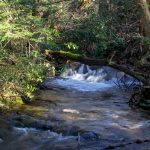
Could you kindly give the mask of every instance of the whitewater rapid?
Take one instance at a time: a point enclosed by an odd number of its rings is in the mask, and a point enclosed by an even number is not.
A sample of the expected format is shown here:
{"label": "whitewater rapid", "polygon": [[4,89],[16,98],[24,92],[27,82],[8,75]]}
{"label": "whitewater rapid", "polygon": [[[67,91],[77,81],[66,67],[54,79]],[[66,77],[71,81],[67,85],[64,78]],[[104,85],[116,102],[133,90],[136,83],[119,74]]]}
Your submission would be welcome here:
{"label": "whitewater rapid", "polygon": [[129,87],[132,84],[138,81],[135,80],[135,79],[128,75],[123,72],[117,70],[110,67],[105,66],[103,67],[94,67],[82,64],[81,64],[75,68],[66,68],[64,72],[61,74],[60,78],[57,78],[54,80],[46,83],[49,84],[59,85],[70,89],[75,89],[81,91],[97,91],[116,86],[116,85],[124,87],[123,86]]}

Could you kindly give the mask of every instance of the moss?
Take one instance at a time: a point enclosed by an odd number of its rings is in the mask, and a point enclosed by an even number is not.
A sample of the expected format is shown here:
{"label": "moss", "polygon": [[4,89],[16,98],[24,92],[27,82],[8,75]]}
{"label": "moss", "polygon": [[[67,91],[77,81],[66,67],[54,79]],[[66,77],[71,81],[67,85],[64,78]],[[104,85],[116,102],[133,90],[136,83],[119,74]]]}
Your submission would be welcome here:
{"label": "moss", "polygon": [[21,98],[19,97],[14,98],[16,99],[6,99],[4,100],[0,99],[0,109],[9,109],[20,106],[20,105],[24,104]]}
{"label": "moss", "polygon": [[143,82],[145,82],[145,78],[141,76],[138,76],[138,79]]}
{"label": "moss", "polygon": [[64,51],[60,51],[60,54],[67,56],[71,58],[77,59],[81,58],[81,55],[79,54],[77,54],[69,52]]}
{"label": "moss", "polygon": [[62,51],[58,51],[46,50],[46,54],[49,54],[53,56],[54,54],[56,58],[56,54],[58,58],[60,57],[61,58],[62,57],[68,59],[74,60],[78,60],[82,58],[82,55],[69,52],[65,51],[60,50]]}

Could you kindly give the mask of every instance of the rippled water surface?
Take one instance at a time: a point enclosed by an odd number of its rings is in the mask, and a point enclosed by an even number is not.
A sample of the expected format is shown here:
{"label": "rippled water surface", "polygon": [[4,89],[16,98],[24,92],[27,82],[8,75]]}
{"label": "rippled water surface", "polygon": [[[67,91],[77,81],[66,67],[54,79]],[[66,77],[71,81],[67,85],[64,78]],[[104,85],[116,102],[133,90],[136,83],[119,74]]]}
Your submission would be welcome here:
{"label": "rippled water surface", "polygon": [[[129,150],[137,149],[138,150],[148,150],[150,147],[150,115],[140,110],[133,110],[128,106],[128,102],[130,95],[130,90],[125,92],[117,88],[114,83],[115,75],[108,76],[105,70],[93,71],[88,68],[83,73],[83,67],[78,69],[79,73],[72,73],[68,72],[63,78],[55,79],[46,83],[47,86],[52,87],[48,90],[38,91],[36,98],[30,105],[24,105],[16,109],[15,112],[8,116],[7,121],[2,118],[0,121],[1,126],[0,131],[0,150],[76,150],[80,149],[83,150],[102,150],[106,149]],[[97,76],[97,79],[93,78]]]}

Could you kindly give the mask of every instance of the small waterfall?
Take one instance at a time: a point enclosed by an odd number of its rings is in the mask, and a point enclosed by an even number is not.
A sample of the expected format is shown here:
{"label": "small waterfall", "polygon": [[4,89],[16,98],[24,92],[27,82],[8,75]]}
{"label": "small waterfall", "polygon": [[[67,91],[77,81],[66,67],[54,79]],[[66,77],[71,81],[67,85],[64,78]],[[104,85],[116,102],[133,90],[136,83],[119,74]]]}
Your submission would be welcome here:
{"label": "small waterfall", "polygon": [[87,67],[87,71],[90,73],[92,73],[92,71],[88,65]]}
{"label": "small waterfall", "polygon": [[106,73],[103,68],[97,69],[92,69],[92,67],[82,64],[77,68],[79,69],[74,70],[70,68],[71,69],[67,69],[64,73],[62,73],[61,77],[67,78],[74,79],[82,81],[93,82],[93,83],[95,82],[99,82],[104,81],[107,74]]}
{"label": "small waterfall", "polygon": [[101,67],[95,67],[82,64],[79,64],[79,65],[68,68],[61,74],[61,78],[56,79],[52,82],[49,84],[53,84],[63,86],[67,88],[74,89],[81,91],[93,91],[106,90],[106,88],[118,86],[120,88],[125,87],[129,89],[130,84],[135,83],[135,79],[130,76],[129,76],[126,74],[117,70],[107,66]]}
{"label": "small waterfall", "polygon": [[85,65],[83,64],[79,67],[78,72],[79,74],[83,74],[84,72]]}

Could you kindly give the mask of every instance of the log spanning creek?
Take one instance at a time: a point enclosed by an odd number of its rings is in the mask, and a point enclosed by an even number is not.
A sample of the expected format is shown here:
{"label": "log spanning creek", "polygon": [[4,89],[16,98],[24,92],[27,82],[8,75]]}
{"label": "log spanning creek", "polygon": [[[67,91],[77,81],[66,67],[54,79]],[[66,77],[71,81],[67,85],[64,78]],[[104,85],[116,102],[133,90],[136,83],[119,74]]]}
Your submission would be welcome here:
{"label": "log spanning creek", "polygon": [[128,102],[134,84],[139,84],[135,79],[123,73],[108,67],[99,68],[82,65],[68,67],[59,78],[47,79],[44,84],[48,89],[37,91],[35,100],[29,105],[23,105],[15,109],[12,113],[0,117],[0,150],[75,150],[103,150],[107,149],[124,150],[131,150],[135,149],[140,150],[146,150],[150,149],[150,115],[146,112],[136,109],[134,110],[129,107]]}

